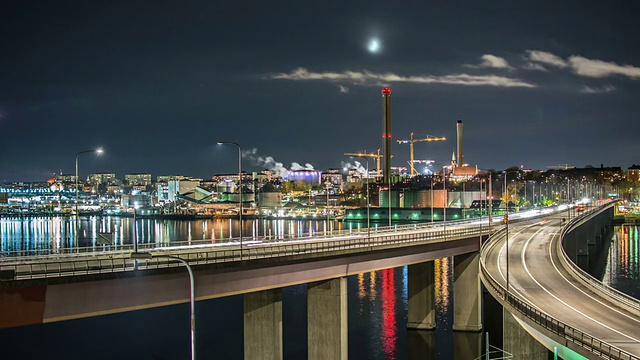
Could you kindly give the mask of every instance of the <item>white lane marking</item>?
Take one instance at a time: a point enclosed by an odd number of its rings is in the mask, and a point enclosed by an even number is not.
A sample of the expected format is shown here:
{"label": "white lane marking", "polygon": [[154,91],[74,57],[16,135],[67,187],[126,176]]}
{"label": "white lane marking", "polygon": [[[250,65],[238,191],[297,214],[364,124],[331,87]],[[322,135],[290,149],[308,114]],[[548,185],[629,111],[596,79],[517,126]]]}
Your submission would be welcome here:
{"label": "white lane marking", "polygon": [[[531,239],[530,237],[526,242],[521,253],[521,260],[523,264],[525,270],[531,279],[543,290],[556,300],[577,313],[609,330],[614,332],[624,337],[636,342],[640,342],[639,340],[621,332],[591,317],[575,308],[564,301],[552,293],[535,279],[529,270],[524,256],[529,243]],[[554,231],[554,237],[556,233],[557,235],[558,230]],[[540,231],[542,231],[542,228],[536,232],[536,234]]]}
{"label": "white lane marking", "polygon": [[[509,287],[509,292],[512,292],[518,295],[531,306],[541,311],[543,310],[530,300],[522,293],[513,287]],[[502,257],[503,252],[506,248],[506,242],[500,249],[498,253],[498,257],[497,261],[498,271],[500,275],[506,283],[506,277],[502,270],[500,264],[500,260]],[[513,233],[513,237],[508,242],[513,243],[517,235],[519,235],[523,232],[531,227],[538,225],[544,222],[536,222],[538,223],[531,224],[519,229]]]}
{"label": "white lane marking", "polygon": [[[636,322],[640,323],[640,319],[629,316],[627,313],[622,312],[615,308],[612,308],[597,298],[592,296],[584,291],[578,287],[562,274],[556,263],[551,255],[552,254],[553,238],[549,243],[548,252],[549,258],[552,264],[556,271],[563,279],[577,290],[584,294],[586,296],[606,307],[618,313],[623,316],[628,318]],[[557,231],[553,233],[553,237],[557,236]]]}

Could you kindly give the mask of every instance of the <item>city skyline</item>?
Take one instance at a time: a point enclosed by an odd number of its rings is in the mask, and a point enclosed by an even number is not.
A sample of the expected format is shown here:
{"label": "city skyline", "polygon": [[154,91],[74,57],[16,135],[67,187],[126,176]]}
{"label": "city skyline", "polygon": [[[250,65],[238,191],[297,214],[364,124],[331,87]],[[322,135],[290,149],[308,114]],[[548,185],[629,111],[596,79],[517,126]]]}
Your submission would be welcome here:
{"label": "city skyline", "polygon": [[415,144],[416,158],[447,165],[455,149],[456,120],[465,122],[465,161],[482,169],[503,169],[513,166],[543,170],[555,165],[628,167],[640,162],[638,141],[640,104],[634,100],[640,85],[640,59],[636,20],[629,8],[618,4],[582,1],[505,4],[491,0],[481,4],[428,2],[400,6],[384,2],[355,2],[335,4],[262,3],[224,4],[167,2],[153,6],[143,1],[108,3],[14,1],[1,4],[0,46],[6,50],[0,60],[3,73],[0,83],[0,181],[44,181],[57,173],[73,174],[75,154],[86,149],[104,148],[101,157],[85,156],[80,159],[80,177],[99,172],[179,174],[203,178],[237,171],[237,151],[217,144],[218,140],[238,142],[244,151],[243,169],[250,172],[271,168],[342,168],[345,162],[364,161],[341,155],[346,152],[375,151],[382,147],[381,88],[390,86],[394,166],[407,166],[409,148],[394,141],[411,136],[444,136],[445,142]]}

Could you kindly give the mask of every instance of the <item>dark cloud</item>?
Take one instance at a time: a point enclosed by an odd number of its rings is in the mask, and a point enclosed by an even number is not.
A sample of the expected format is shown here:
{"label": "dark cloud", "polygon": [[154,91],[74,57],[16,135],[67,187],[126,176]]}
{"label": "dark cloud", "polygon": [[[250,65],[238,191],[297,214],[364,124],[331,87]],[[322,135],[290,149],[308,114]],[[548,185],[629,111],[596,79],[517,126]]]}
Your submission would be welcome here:
{"label": "dark cloud", "polygon": [[[315,169],[338,168],[345,160],[343,152],[375,150],[381,146],[380,85],[392,85],[392,128],[395,139],[416,132],[455,139],[455,121],[465,122],[465,159],[484,168],[505,168],[512,165],[540,168],[556,163],[601,164],[626,167],[639,161],[630,149],[640,128],[640,106],[636,100],[640,81],[639,26],[632,12],[624,7],[593,1],[510,3],[491,1],[466,3],[433,1],[404,4],[356,1],[327,3],[166,1],[157,4],[137,0],[104,2],[48,1],[11,1],[0,4],[0,69],[0,178],[11,180],[42,180],[52,172],[72,172],[77,151],[103,145],[106,153],[99,158],[85,158],[80,172],[112,171],[121,177],[126,173],[181,174],[202,177],[235,170],[236,154],[215,145],[218,140],[239,142],[247,150],[254,148],[283,164],[313,164]],[[447,163],[456,145],[453,140],[416,146],[416,157]],[[403,165],[409,148],[394,144],[395,159]],[[379,41],[378,51],[372,54],[367,47],[373,37]],[[259,170],[264,164],[246,162],[247,170]]]}

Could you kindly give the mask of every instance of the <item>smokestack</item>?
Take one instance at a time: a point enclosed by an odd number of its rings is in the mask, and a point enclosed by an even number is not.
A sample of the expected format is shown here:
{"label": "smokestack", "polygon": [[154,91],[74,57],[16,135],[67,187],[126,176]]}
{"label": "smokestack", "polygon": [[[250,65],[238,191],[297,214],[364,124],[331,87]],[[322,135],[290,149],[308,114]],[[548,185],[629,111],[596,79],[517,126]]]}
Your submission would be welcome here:
{"label": "smokestack", "polygon": [[464,162],[463,145],[463,124],[461,120],[458,120],[457,123],[457,166],[463,166]]}
{"label": "smokestack", "polygon": [[383,178],[383,183],[390,183],[391,175],[391,126],[390,103],[390,98],[391,88],[382,88],[382,95],[383,125],[383,132],[382,136],[383,140],[383,155],[384,159]]}

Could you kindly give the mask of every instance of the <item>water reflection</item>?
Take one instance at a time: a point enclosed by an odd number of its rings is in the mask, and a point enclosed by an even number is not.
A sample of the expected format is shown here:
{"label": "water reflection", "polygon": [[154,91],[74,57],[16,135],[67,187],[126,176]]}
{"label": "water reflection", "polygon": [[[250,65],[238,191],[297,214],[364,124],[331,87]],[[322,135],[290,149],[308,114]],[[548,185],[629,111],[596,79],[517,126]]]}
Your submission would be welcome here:
{"label": "water reflection", "polygon": [[382,324],[381,343],[385,359],[395,359],[396,347],[397,340],[395,315],[396,313],[396,303],[394,270],[392,269],[381,270],[382,282],[382,292],[381,294],[382,304],[381,308],[382,312]]}
{"label": "water reflection", "polygon": [[[188,244],[197,241],[209,241],[213,243],[226,242],[240,234],[240,222],[234,219],[183,220],[151,219],[137,219],[134,226],[133,218],[93,216],[79,219],[77,223],[74,217],[0,217],[0,251],[46,250],[57,251],[64,249],[78,247],[93,247],[105,244],[118,246],[133,243],[132,239],[137,238],[139,243],[166,246],[171,243],[183,242]],[[289,220],[247,219],[242,221],[243,235],[258,241],[275,241],[292,237],[296,238],[319,233],[342,229],[342,223],[324,220]]]}
{"label": "water reflection", "polygon": [[[352,296],[349,305],[350,319],[349,317],[350,335],[349,342],[350,354],[349,358],[362,359],[433,359],[452,358],[454,338],[451,326],[452,320],[451,301],[452,277],[451,258],[434,260],[435,271],[436,311],[437,330],[433,331],[407,331],[408,278],[408,267],[403,267],[359,274],[349,278]],[[358,328],[358,333],[352,332],[351,328]],[[477,341],[477,333],[472,342],[474,345]],[[466,344],[466,338],[458,340]],[[465,345],[464,349],[469,349],[470,345]],[[464,355],[469,355],[469,350]],[[351,338],[351,334],[357,335]]]}
{"label": "water reflection", "polygon": [[637,225],[622,225],[614,227],[607,264],[603,278],[604,283],[616,289],[636,298],[640,298],[640,271],[639,248],[639,237]]}

